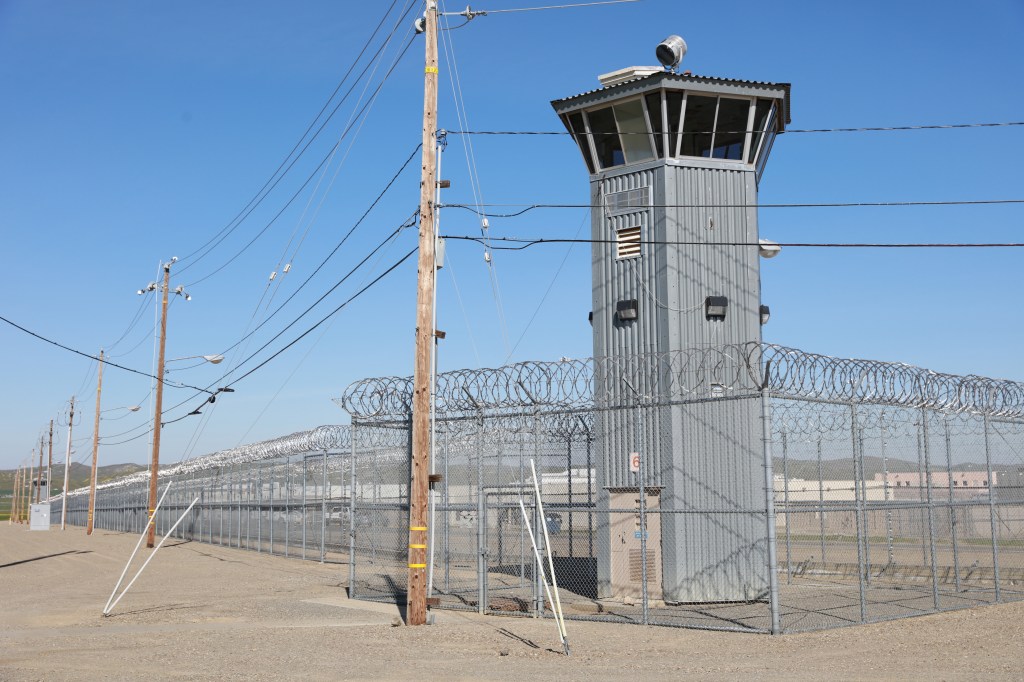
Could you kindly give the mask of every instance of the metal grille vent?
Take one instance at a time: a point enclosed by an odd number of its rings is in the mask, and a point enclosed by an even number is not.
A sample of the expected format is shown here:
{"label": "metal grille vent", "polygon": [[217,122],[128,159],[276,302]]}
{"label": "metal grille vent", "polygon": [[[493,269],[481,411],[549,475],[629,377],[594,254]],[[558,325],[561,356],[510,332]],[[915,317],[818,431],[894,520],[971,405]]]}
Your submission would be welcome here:
{"label": "metal grille vent", "polygon": [[607,194],[605,198],[606,210],[614,212],[617,211],[640,208],[648,208],[650,201],[650,188],[646,186],[640,188],[616,192]]}
{"label": "metal grille vent", "polygon": [[[637,583],[641,583],[643,579],[643,567],[641,561],[641,549],[629,549],[629,572],[630,582]],[[651,549],[647,549],[647,578],[648,584],[652,583],[657,584],[658,580],[656,573],[655,551]]]}
{"label": "metal grille vent", "polygon": [[618,259],[640,256],[641,240],[641,228],[638,226],[635,227],[623,228],[617,231],[617,257]]}

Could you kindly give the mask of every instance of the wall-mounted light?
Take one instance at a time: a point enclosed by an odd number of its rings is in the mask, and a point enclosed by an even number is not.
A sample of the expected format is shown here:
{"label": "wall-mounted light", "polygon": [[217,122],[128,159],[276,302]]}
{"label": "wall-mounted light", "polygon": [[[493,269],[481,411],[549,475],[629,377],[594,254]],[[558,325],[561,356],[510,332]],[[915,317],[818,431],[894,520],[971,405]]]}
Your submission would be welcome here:
{"label": "wall-mounted light", "polygon": [[759,239],[758,242],[760,256],[766,259],[770,259],[778,255],[781,251],[781,246],[776,242],[766,239]]}
{"label": "wall-mounted light", "polygon": [[588,321],[592,327],[593,323],[593,311],[590,311],[588,314]]}
{"label": "wall-mounted light", "polygon": [[769,321],[770,317],[770,309],[768,305],[761,304],[759,308],[760,320],[760,324],[763,325]]}
{"label": "wall-mounted light", "polygon": [[632,321],[637,319],[638,315],[638,303],[637,299],[629,299],[616,302],[616,315],[620,321]]}
{"label": "wall-mounted light", "polygon": [[714,319],[721,320],[725,320],[728,303],[728,299],[724,296],[708,296],[705,301],[705,309],[706,319],[710,320]]}

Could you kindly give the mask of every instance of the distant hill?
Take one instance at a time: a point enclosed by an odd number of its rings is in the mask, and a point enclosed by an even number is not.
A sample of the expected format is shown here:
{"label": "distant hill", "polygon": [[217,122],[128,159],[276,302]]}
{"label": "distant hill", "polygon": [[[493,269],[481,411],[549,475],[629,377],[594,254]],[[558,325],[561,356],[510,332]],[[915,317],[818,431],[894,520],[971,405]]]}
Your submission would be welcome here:
{"label": "distant hill", "polygon": [[[101,466],[97,468],[97,482],[102,483],[136,472],[148,470],[148,466],[130,463]],[[69,490],[88,485],[91,465],[72,463],[69,468]],[[10,504],[10,497],[14,484],[16,470],[0,470],[0,499],[6,499],[8,508]],[[52,471],[53,479],[51,487],[55,494],[63,489],[64,466],[55,464]],[[37,476],[39,471],[33,471],[33,477]]]}

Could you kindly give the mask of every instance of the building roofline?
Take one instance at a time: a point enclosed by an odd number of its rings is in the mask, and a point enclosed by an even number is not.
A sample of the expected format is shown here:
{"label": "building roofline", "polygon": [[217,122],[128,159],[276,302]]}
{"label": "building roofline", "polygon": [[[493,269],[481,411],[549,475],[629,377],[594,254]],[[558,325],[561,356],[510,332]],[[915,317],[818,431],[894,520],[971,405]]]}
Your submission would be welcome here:
{"label": "building roofline", "polygon": [[791,83],[777,83],[693,75],[689,73],[677,74],[665,71],[640,77],[610,86],[599,88],[564,98],[552,100],[551,104],[559,114],[632,94],[650,90],[655,86],[665,87],[671,89],[712,90],[721,86],[728,86],[739,94],[776,98],[782,100],[783,115],[782,119],[786,125],[791,122],[790,105]]}

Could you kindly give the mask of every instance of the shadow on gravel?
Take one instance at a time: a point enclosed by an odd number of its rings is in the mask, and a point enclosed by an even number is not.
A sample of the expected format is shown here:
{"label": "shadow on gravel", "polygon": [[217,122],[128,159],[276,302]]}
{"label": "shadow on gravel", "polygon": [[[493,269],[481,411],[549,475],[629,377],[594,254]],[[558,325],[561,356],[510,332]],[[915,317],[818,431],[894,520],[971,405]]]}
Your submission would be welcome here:
{"label": "shadow on gravel", "polygon": [[395,595],[395,602],[398,609],[400,617],[404,623],[408,623],[407,614],[407,592],[405,588],[397,584],[390,575],[385,575],[383,578],[392,594]]}
{"label": "shadow on gravel", "polygon": [[32,562],[56,557],[70,555],[89,554],[93,552],[86,550],[71,550],[69,551],[63,552],[26,559],[4,564],[0,564],[0,569],[19,565]]}
{"label": "shadow on gravel", "polygon": [[174,604],[170,605],[160,606],[155,607],[145,608],[126,611],[116,614],[109,614],[107,617],[113,620],[119,617],[149,613],[182,610],[199,608],[197,604]]}

